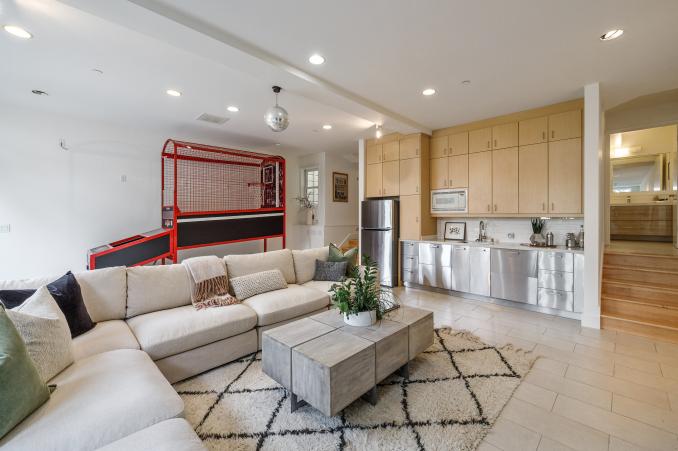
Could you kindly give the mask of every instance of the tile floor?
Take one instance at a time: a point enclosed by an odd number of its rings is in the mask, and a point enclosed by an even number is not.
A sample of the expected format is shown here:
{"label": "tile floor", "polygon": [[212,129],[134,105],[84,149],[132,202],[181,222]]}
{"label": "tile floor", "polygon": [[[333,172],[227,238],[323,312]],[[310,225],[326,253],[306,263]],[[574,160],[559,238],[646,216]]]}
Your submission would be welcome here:
{"label": "tile floor", "polygon": [[663,450],[678,450],[678,345],[610,331],[581,328],[578,321],[421,290],[401,287],[393,290],[404,304],[433,310],[436,327],[447,326],[471,331],[489,343],[513,345],[536,352],[540,357],[502,413],[499,419],[480,447],[480,451],[581,450],[596,450],[623,451],[652,449]]}

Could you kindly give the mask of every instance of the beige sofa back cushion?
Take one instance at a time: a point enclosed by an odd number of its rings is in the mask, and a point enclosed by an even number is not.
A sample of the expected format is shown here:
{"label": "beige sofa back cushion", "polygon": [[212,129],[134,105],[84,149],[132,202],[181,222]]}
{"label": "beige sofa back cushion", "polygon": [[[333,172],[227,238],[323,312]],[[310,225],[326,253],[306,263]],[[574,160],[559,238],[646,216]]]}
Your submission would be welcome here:
{"label": "beige sofa back cushion", "polygon": [[296,275],[296,284],[303,284],[312,280],[315,273],[315,260],[327,261],[329,254],[329,246],[319,248],[315,248],[303,250],[293,250],[292,252],[294,263],[294,267]]}
{"label": "beige sofa back cushion", "polygon": [[273,251],[253,254],[235,255],[229,255],[224,257],[227,267],[228,277],[232,278],[251,274],[276,269],[280,270],[284,277],[287,283],[291,284],[296,282],[293,258],[292,253],[289,249],[284,249]]}
{"label": "beige sofa back cushion", "polygon": [[133,317],[142,314],[186,305],[191,303],[189,275],[185,267],[179,263],[171,265],[147,266],[132,267],[127,269],[127,318]]}
{"label": "beige sofa back cushion", "polygon": [[[84,302],[91,319],[95,322],[117,319],[125,319],[127,296],[126,271],[125,267],[113,267],[75,273],[76,280],[80,286]],[[0,290],[29,289],[35,289],[48,284],[58,279],[60,275],[26,279],[0,281]]]}

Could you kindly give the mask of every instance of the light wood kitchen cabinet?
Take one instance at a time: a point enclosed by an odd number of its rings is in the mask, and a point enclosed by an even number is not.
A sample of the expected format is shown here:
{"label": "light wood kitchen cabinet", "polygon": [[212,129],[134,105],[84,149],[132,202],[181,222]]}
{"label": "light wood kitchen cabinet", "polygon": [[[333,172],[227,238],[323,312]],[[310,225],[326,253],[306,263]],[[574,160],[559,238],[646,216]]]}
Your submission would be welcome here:
{"label": "light wood kitchen cabinet", "polygon": [[[548,196],[549,185],[548,184],[548,144],[544,143],[529,145],[519,147],[519,159],[518,164],[520,173],[518,197],[519,207],[519,213],[524,214],[542,214],[547,212]],[[546,131],[543,132],[545,137]]]}
{"label": "light wood kitchen cabinet", "polygon": [[580,214],[582,210],[582,150],[580,137],[579,138],[550,142],[548,150],[548,179],[549,189],[548,200],[549,213],[564,214]]}
{"label": "light wood kitchen cabinet", "polygon": [[397,140],[382,144],[382,153],[384,162],[389,161],[395,161],[399,160],[399,143]]}
{"label": "light wood kitchen cabinet", "polygon": [[420,156],[421,152],[421,139],[420,135],[416,135],[407,137],[400,140],[400,160],[407,159],[416,158]]}
{"label": "light wood kitchen cabinet", "polygon": [[469,157],[467,153],[463,155],[455,155],[448,158],[448,187],[453,188],[463,188],[468,187]]}
{"label": "light wood kitchen cabinet", "polygon": [[382,144],[377,144],[373,145],[368,145],[366,148],[366,164],[374,164],[381,163],[382,159]]}
{"label": "light wood kitchen cabinet", "polygon": [[519,145],[522,146],[547,142],[548,138],[548,117],[546,116],[524,120],[519,122]]}
{"label": "light wood kitchen cabinet", "polygon": [[400,193],[399,187],[400,183],[399,170],[399,161],[390,161],[382,163],[382,196],[396,196]]}
{"label": "light wood kitchen cabinet", "polygon": [[518,122],[513,122],[492,127],[492,149],[502,149],[516,147],[518,146]]}
{"label": "light wood kitchen cabinet", "polygon": [[430,139],[430,158],[433,159],[442,158],[448,155],[448,136],[441,136],[443,137],[438,137]]}
{"label": "light wood kitchen cabinet", "polygon": [[550,115],[548,119],[549,131],[549,141],[566,140],[564,139],[580,138],[582,135],[582,117],[581,110],[574,110],[571,111]]}
{"label": "light wood kitchen cabinet", "polygon": [[476,214],[491,213],[492,195],[492,151],[485,151],[487,152],[471,153],[468,157],[468,164],[469,168],[468,175],[469,179],[468,188],[469,190],[468,195],[469,213]]}
{"label": "light wood kitchen cabinet", "polygon": [[400,160],[400,195],[406,195],[421,194],[421,158],[412,158],[414,159]]}
{"label": "light wood kitchen cabinet", "polygon": [[483,128],[485,129],[474,130],[469,132],[469,153],[474,153],[486,151],[492,149],[492,128]]}
{"label": "light wood kitchen cabinet", "polygon": [[463,132],[448,136],[448,151],[447,155],[461,155],[468,154],[469,150],[469,132]]}
{"label": "light wood kitchen cabinet", "polygon": [[447,188],[449,183],[448,178],[448,162],[449,158],[436,158],[430,160],[430,179],[431,189],[438,189]]}
{"label": "light wood kitchen cabinet", "polygon": [[422,238],[421,217],[422,208],[420,195],[406,195],[404,196],[400,196],[400,239],[406,239],[419,240]]}
{"label": "light wood kitchen cabinet", "polygon": [[492,191],[493,213],[518,213],[518,167],[519,163],[518,158],[518,146],[513,148],[503,149],[492,151]]}
{"label": "light wood kitchen cabinet", "polygon": [[372,197],[380,197],[382,194],[382,166],[381,162],[376,164],[367,164],[365,172],[365,196],[369,198]]}

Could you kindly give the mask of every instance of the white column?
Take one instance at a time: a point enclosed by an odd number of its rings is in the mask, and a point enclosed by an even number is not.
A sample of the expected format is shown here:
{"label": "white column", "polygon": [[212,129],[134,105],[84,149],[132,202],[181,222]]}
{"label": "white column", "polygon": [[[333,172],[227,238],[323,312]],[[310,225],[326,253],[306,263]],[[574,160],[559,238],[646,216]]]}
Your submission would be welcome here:
{"label": "white column", "polygon": [[361,208],[362,202],[365,198],[364,187],[365,161],[365,139],[361,139],[358,141],[359,149],[358,174],[358,228],[359,250],[360,263],[362,260],[362,241],[360,236],[362,224]]}
{"label": "white column", "polygon": [[581,322],[583,327],[600,328],[600,295],[602,264],[602,259],[604,248],[604,208],[603,195],[606,188],[605,183],[603,159],[603,150],[604,118],[601,103],[599,83],[592,83],[584,87],[584,198],[585,261],[584,290],[584,305]]}

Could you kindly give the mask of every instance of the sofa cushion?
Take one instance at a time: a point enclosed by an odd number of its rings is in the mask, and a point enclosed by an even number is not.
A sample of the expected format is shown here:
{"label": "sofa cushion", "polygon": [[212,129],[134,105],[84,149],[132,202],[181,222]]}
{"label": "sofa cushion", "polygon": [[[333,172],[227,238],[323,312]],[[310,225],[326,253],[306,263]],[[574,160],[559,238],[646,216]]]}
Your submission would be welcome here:
{"label": "sofa cushion", "polygon": [[275,269],[233,278],[231,284],[234,294],[239,301],[242,301],[256,295],[281,289],[287,288],[287,283],[279,270]]}
{"label": "sofa cushion", "polygon": [[58,385],[50,399],[0,441],[0,447],[5,451],[17,450],[84,451],[93,450],[157,423],[183,415],[183,402],[146,353],[138,350],[117,350],[91,356],[76,362],[49,382]]}
{"label": "sofa cushion", "polygon": [[126,322],[122,320],[111,320],[97,323],[94,329],[73,339],[73,353],[75,360],[80,360],[89,356],[109,351],[120,349],[140,349],[140,346]]}
{"label": "sofa cushion", "polygon": [[284,276],[287,283],[295,283],[296,279],[292,252],[288,249],[284,249],[273,251],[253,254],[235,255],[229,255],[224,258],[227,268],[229,278],[237,277],[268,270],[279,269]]}
{"label": "sofa cushion", "polygon": [[206,449],[202,442],[188,422],[182,418],[177,418],[158,423],[110,444],[100,449],[99,451],[146,451],[151,450],[174,451],[205,451]]}
{"label": "sofa cushion", "polygon": [[249,308],[240,304],[197,310],[191,305],[149,313],[128,319],[128,323],[141,347],[146,352],[155,360],[186,351],[245,332],[255,327],[257,320],[256,314]]}
{"label": "sofa cushion", "polygon": [[315,260],[327,261],[329,253],[329,246],[324,247],[301,250],[292,250],[296,280],[296,284],[303,284],[313,279],[315,271]]}
{"label": "sofa cushion", "polygon": [[307,287],[315,289],[321,291],[325,293],[329,293],[330,288],[334,285],[339,283],[338,282],[328,281],[318,281],[312,280],[302,285],[305,287]]}
{"label": "sofa cushion", "polygon": [[340,262],[333,262],[316,260],[316,268],[313,280],[320,281],[328,281],[341,282],[346,276],[346,270],[348,262],[344,261]]}
{"label": "sofa cushion", "polygon": [[257,325],[262,326],[269,325],[321,309],[329,305],[329,298],[328,294],[312,288],[298,285],[289,285],[288,288],[257,295],[246,300],[242,303],[255,311],[258,319]]}
{"label": "sofa cushion", "polygon": [[126,317],[130,318],[142,314],[186,305],[191,303],[190,284],[188,272],[184,266],[180,264],[172,265],[148,266],[131,267],[127,269],[127,310]]}

